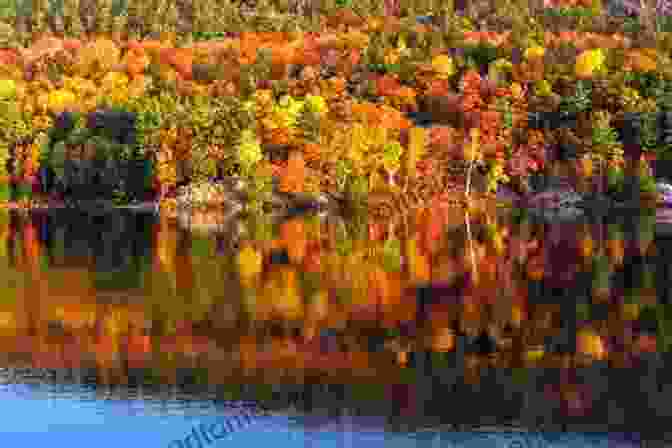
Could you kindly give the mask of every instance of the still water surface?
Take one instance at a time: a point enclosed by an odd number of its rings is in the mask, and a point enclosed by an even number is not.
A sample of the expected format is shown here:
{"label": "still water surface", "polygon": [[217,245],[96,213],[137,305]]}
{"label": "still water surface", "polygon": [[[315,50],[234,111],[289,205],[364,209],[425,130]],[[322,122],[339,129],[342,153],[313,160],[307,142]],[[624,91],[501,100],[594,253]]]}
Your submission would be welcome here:
{"label": "still water surface", "polygon": [[461,211],[433,209],[385,220],[362,215],[345,218],[312,216],[251,218],[218,223],[211,217],[192,216],[192,229],[158,216],[119,212],[97,216],[61,211],[31,213],[0,212],[0,389],[3,442],[12,438],[34,447],[71,439],[75,445],[166,446],[189,435],[195,425],[237,414],[236,402],[254,403],[271,413],[210,446],[268,442],[299,446],[421,445],[452,446],[463,435],[482,440],[473,431],[482,426],[542,431],[546,439],[505,446],[585,446],[589,431],[596,442],[616,444],[605,433],[641,434],[662,442],[672,409],[668,355],[672,333],[667,275],[670,271],[669,241],[656,238],[655,214],[588,218],[576,223],[549,224],[518,211],[488,210],[466,216]]}

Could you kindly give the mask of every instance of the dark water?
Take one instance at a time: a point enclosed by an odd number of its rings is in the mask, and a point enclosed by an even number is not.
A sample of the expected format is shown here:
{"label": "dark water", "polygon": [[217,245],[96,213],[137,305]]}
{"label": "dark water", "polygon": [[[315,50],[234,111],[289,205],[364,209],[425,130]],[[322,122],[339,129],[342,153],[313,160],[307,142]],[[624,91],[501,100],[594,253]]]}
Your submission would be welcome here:
{"label": "dark water", "polygon": [[[275,442],[296,446],[390,445],[463,446],[591,446],[588,436],[599,446],[640,446],[637,438],[666,443],[667,422],[672,415],[669,354],[672,336],[669,288],[672,240],[656,237],[656,215],[625,214],[550,225],[519,211],[490,210],[465,217],[463,212],[434,209],[386,220],[359,216],[344,218],[310,216],[281,219],[269,217],[217,223],[216,217],[202,215],[179,222],[124,211],[95,216],[64,211],[0,214],[0,388],[3,440],[34,446],[58,443],[148,446],[199,446]],[[180,443],[197,426],[238,414],[245,405],[264,413],[220,441]],[[485,427],[533,431],[517,442],[474,431]]]}

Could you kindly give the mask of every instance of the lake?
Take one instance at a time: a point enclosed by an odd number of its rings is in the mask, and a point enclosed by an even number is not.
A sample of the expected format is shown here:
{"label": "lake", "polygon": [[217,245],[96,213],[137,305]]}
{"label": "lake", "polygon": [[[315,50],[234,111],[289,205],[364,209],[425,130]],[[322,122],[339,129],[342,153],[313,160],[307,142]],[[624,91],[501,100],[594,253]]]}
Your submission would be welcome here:
{"label": "lake", "polygon": [[[435,208],[383,219],[362,213],[351,216],[272,216],[222,219],[203,214],[177,220],[129,211],[110,211],[96,215],[63,210],[25,212],[0,210],[0,393],[4,440],[34,446],[76,441],[76,445],[193,446],[278,442],[286,446],[398,445],[453,446],[562,446],[641,446],[641,439],[665,444],[671,435],[663,424],[672,414],[669,357],[672,335],[669,283],[672,239],[656,233],[656,213],[625,213],[551,224],[527,212],[497,208],[471,211]],[[206,437],[208,427],[239,415],[243,407],[255,414],[220,440]]]}

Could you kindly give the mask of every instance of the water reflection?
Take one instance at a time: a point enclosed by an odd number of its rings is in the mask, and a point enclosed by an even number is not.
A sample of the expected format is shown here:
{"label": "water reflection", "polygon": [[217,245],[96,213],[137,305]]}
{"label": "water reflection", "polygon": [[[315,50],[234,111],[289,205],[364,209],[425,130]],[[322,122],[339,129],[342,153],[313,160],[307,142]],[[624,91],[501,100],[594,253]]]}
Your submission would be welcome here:
{"label": "water reflection", "polygon": [[[433,208],[383,221],[365,217],[261,217],[242,220],[200,217],[213,233],[185,229],[185,222],[125,211],[96,216],[62,211],[24,215],[8,211],[0,212],[0,339],[0,365],[56,372],[56,383],[92,383],[131,402],[147,398],[111,391],[150,390],[168,386],[188,394],[207,393],[220,398],[260,400],[278,410],[294,404],[301,412],[336,414],[348,406],[360,413],[406,423],[501,424],[508,422],[535,428],[609,423],[611,429],[629,428],[636,417],[650,411],[652,427],[659,415],[669,415],[669,388],[663,388],[666,355],[672,336],[667,288],[657,286],[670,267],[655,239],[655,216],[612,216],[551,225],[521,211],[489,210],[471,212],[467,227],[464,212]],[[472,409],[446,403],[492,403]]]}

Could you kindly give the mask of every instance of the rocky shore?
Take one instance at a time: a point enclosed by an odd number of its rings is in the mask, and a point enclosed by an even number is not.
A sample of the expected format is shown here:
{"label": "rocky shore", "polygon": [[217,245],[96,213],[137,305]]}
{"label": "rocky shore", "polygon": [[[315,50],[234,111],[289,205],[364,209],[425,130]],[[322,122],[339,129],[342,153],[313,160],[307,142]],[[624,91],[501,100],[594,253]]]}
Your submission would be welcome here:
{"label": "rocky shore", "polygon": [[[244,180],[231,177],[212,182],[198,183],[180,187],[174,196],[152,201],[137,201],[127,204],[117,204],[107,199],[70,201],[56,200],[35,201],[30,204],[7,203],[5,207],[11,209],[29,209],[34,210],[57,209],[76,209],[88,212],[105,212],[113,210],[126,210],[143,213],[154,213],[165,212],[170,217],[176,218],[180,214],[191,214],[208,211],[231,216],[245,212],[251,199],[248,186]],[[523,195],[505,186],[500,186],[495,197],[496,202],[513,207],[527,209],[545,218],[556,220],[571,220],[596,211],[605,212],[620,208],[657,206],[662,207],[672,206],[672,185],[664,182],[657,182],[656,199],[627,199],[606,194],[581,194],[569,182],[561,180],[551,180],[546,187]],[[263,212],[276,215],[295,214],[311,212],[340,214],[349,206],[345,196],[326,193],[288,193],[280,191],[275,184],[273,190],[264,202]]]}
{"label": "rocky shore", "polygon": [[[180,187],[174,200],[175,208],[180,209],[195,209],[212,208],[237,209],[244,210],[253,199],[248,183],[244,180],[236,177],[227,177],[214,182],[195,183],[188,186]],[[289,193],[280,191],[278,183],[274,182],[271,193],[263,201],[265,211],[283,212],[324,211],[337,212],[344,204],[344,198],[326,193]]]}

